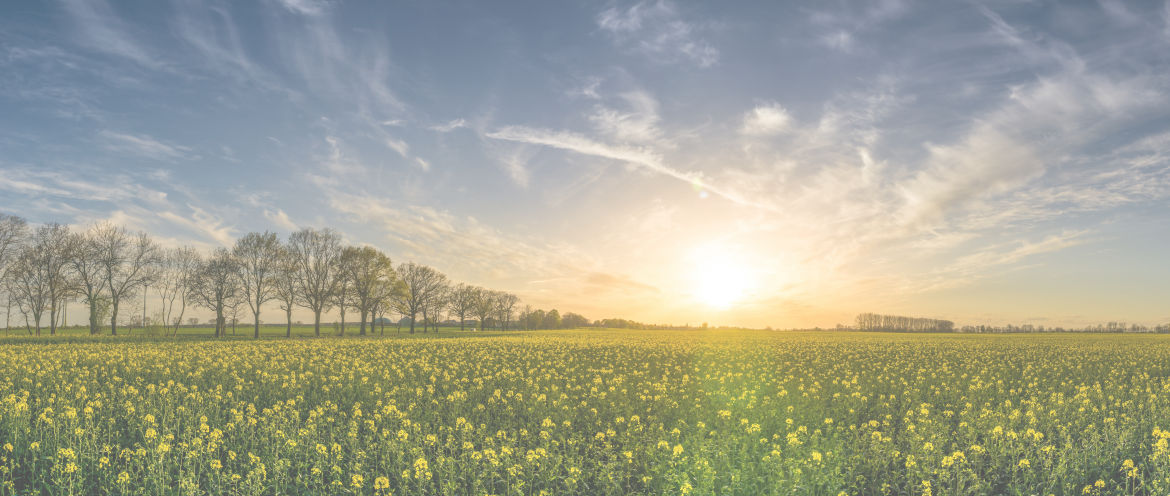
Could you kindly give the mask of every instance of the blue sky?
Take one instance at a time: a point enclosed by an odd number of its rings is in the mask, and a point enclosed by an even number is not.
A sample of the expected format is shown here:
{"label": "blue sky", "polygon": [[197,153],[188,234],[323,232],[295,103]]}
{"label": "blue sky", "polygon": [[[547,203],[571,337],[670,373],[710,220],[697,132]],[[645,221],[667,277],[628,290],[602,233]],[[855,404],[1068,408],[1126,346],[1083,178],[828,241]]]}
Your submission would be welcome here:
{"label": "blue sky", "polygon": [[226,245],[245,232],[333,225],[351,242],[379,246],[395,260],[431,264],[458,280],[514,291],[534,306],[659,322],[828,327],[866,310],[949,318],[960,322],[1078,325],[1115,320],[1153,324],[1170,321],[1170,267],[1164,251],[1170,236],[1170,3],[1072,2],[378,2],[290,0],[251,2],[129,2],[67,0],[5,4],[0,20],[0,209],[35,221],[88,225],[106,219],[153,233],[163,244]]}

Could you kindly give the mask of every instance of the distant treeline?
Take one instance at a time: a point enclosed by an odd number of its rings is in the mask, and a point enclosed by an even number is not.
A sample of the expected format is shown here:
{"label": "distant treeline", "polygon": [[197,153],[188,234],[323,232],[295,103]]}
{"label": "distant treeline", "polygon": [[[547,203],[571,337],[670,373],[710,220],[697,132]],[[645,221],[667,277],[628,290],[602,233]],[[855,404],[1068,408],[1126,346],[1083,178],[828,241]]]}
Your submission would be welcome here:
{"label": "distant treeline", "polygon": [[867,331],[906,332],[954,332],[954,322],[947,320],[933,319],[891,315],[884,315],[872,313],[861,313],[856,318],[856,330]]}
{"label": "distant treeline", "polygon": [[1018,333],[1073,332],[1122,333],[1170,333],[1170,324],[1156,326],[1152,327],[1138,324],[1128,324],[1124,322],[1109,322],[1105,324],[1091,325],[1080,328],[1067,328],[1055,326],[1048,327],[1030,324],[1018,325],[1009,324],[996,326],[990,325],[968,325],[956,328],[952,321],[870,313],[861,313],[856,318],[856,323],[854,327],[838,325],[837,330],[877,331],[890,332],[951,332],[974,333]]}
{"label": "distant treeline", "polygon": [[1135,324],[1128,325],[1123,322],[1110,322],[1106,324],[1091,325],[1079,328],[1067,328],[1056,326],[1047,327],[1042,325],[1037,326],[1032,324],[1016,325],[1009,324],[1001,326],[979,325],[970,325],[962,327],[955,332],[974,333],[1060,333],[1071,332],[1094,333],[1170,333],[1170,324],[1154,326],[1150,326]]}

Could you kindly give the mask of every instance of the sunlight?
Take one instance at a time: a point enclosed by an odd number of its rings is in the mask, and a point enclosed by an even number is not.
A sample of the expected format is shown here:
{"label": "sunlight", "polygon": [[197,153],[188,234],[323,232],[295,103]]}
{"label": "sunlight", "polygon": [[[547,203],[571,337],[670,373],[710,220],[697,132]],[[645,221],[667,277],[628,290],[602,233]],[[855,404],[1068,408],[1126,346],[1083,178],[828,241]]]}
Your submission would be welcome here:
{"label": "sunlight", "polygon": [[730,308],[741,301],[746,294],[750,281],[750,274],[745,265],[735,260],[726,253],[700,257],[693,274],[694,281],[692,291],[695,298],[699,301],[711,307],[722,310]]}

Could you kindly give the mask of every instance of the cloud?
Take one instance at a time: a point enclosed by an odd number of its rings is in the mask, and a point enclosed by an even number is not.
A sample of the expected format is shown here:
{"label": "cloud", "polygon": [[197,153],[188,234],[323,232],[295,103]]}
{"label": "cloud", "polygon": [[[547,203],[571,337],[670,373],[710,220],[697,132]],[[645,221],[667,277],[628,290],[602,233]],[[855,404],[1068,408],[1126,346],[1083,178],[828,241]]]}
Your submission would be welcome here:
{"label": "cloud", "polygon": [[286,212],[278,208],[272,209],[264,209],[263,213],[264,217],[278,227],[288,231],[295,231],[299,229],[298,225],[290,219]]}
{"label": "cloud", "polygon": [[386,146],[387,146],[396,152],[404,158],[409,158],[409,145],[404,141],[391,138],[387,138],[385,141]]}
{"label": "cloud", "polygon": [[467,123],[465,119],[461,118],[457,118],[446,123],[432,126],[428,129],[443,133],[454,131],[453,130],[467,127]]}
{"label": "cloud", "polygon": [[700,28],[695,24],[683,20],[673,3],[663,0],[640,2],[626,9],[612,7],[600,13],[597,18],[597,24],[617,44],[630,50],[640,52],[658,61],[673,62],[686,60],[705,68],[718,63],[719,51],[708,42],[697,35]]}
{"label": "cloud", "polygon": [[149,50],[126,33],[127,30],[108,3],[103,0],[63,0],[66,10],[76,23],[79,33],[83,39],[83,47],[131,60],[143,66],[154,69],[161,69],[164,65]]}
{"label": "cloud", "polygon": [[188,147],[164,143],[147,135],[133,135],[105,130],[98,133],[105,141],[105,148],[112,151],[129,153],[157,160],[173,160],[188,157],[191,151]]}
{"label": "cloud", "polygon": [[741,133],[750,136],[770,136],[779,134],[789,129],[791,117],[785,108],[779,104],[773,102],[760,105],[745,114]]}
{"label": "cloud", "polygon": [[326,13],[331,6],[332,2],[327,0],[275,0],[275,2],[292,13],[308,16],[318,16]]}
{"label": "cloud", "polygon": [[641,91],[622,93],[621,98],[628,110],[624,111],[597,104],[589,118],[598,132],[617,140],[626,142],[643,143],[655,141],[662,137],[662,132],[658,126],[660,119],[658,112],[658,102],[648,93]]}

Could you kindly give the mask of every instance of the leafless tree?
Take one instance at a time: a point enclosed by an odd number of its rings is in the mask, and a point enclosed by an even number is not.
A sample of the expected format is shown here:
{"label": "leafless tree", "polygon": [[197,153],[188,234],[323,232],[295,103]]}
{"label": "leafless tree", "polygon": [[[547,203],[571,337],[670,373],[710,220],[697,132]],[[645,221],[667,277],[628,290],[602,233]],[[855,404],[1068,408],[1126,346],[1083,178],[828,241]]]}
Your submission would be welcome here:
{"label": "leafless tree", "polygon": [[474,315],[478,318],[481,331],[486,330],[487,321],[493,314],[496,308],[495,301],[495,292],[481,287],[475,287],[474,291],[472,311]]}
{"label": "leafless tree", "polygon": [[215,337],[225,336],[225,313],[240,292],[237,262],[225,248],[218,248],[200,267],[193,280],[192,291],[192,296],[200,306],[214,311]]}
{"label": "leafless tree", "polygon": [[287,247],[283,246],[277,260],[276,275],[274,282],[274,299],[278,302],[280,307],[286,314],[286,338],[291,337],[292,313],[299,302],[297,284],[297,267]]}
{"label": "leafless tree", "polygon": [[423,300],[421,308],[423,314],[424,332],[427,332],[427,324],[431,325],[435,332],[438,332],[438,324],[442,319],[442,315],[448,304],[450,290],[450,286],[445,277],[444,280],[431,291]]}
{"label": "leafless tree", "polygon": [[399,279],[404,283],[404,291],[398,295],[397,306],[404,316],[411,317],[410,333],[415,334],[415,321],[417,316],[423,309],[428,299],[446,283],[446,276],[433,268],[412,262],[408,262],[399,265],[397,270]]}
{"label": "leafless tree", "polygon": [[162,302],[162,311],[163,325],[171,328],[171,336],[177,335],[180,326],[187,306],[187,302],[194,284],[194,279],[200,267],[202,261],[199,255],[193,248],[187,247],[168,249],[163,254],[158,275],[154,286],[159,295]]}
{"label": "leafless tree", "polygon": [[98,248],[97,255],[101,265],[110,301],[110,310],[111,334],[116,336],[119,308],[123,299],[132,295],[150,283],[155,276],[155,268],[160,256],[160,251],[146,233],[129,234],[124,228],[107,223],[96,226],[92,232]]}
{"label": "leafless tree", "polygon": [[90,334],[98,334],[100,326],[100,310],[109,305],[109,299],[106,295],[107,287],[105,277],[104,267],[100,259],[100,249],[95,236],[95,227],[87,231],[72,234],[68,242],[69,259],[71,268],[78,292],[88,307],[88,320]]}
{"label": "leafless tree", "polygon": [[10,325],[11,308],[16,301],[12,293],[8,293],[6,281],[9,275],[7,269],[19,250],[27,239],[27,224],[25,220],[19,217],[4,214],[0,214],[0,291],[6,293],[7,297],[5,326],[6,332]]}
{"label": "leafless tree", "polygon": [[338,336],[344,336],[346,328],[346,315],[349,308],[353,307],[355,298],[353,281],[350,276],[350,264],[354,262],[348,258],[345,249],[342,249],[341,253],[338,258],[338,265],[335,275],[335,280],[334,289],[332,295],[332,305],[338,308],[340,319],[340,326],[338,329]]}
{"label": "leafless tree", "polygon": [[261,233],[250,233],[237,240],[232,252],[237,262],[243,298],[251,310],[254,318],[254,340],[260,337],[260,322],[259,315],[263,304],[275,298],[279,281],[283,250],[276,233],[267,232]]}
{"label": "leafless tree", "polygon": [[502,330],[506,329],[512,318],[515,307],[519,303],[519,298],[513,294],[505,292],[496,292],[494,300],[498,317],[500,322],[499,324]]}
{"label": "leafless tree", "polygon": [[36,251],[30,246],[26,246],[19,252],[11,263],[7,271],[8,276],[5,281],[7,290],[17,305],[18,309],[25,319],[27,328],[35,327],[36,335],[40,335],[42,318],[49,305],[49,295],[48,282],[43,271],[41,271]]}
{"label": "leafless tree", "polygon": [[295,277],[299,304],[314,312],[314,334],[320,337],[320,326],[321,314],[329,309],[332,303],[336,282],[337,261],[340,254],[340,240],[338,234],[330,229],[319,230],[307,228],[291,234],[288,247],[296,268]]}
{"label": "leafless tree", "polygon": [[460,283],[452,289],[448,303],[450,311],[460,319],[460,331],[466,330],[464,323],[468,315],[471,315],[475,301],[476,287],[464,283]]}
{"label": "leafless tree", "polygon": [[19,250],[21,246],[26,240],[28,227],[26,221],[22,218],[4,214],[0,214],[0,277],[4,274],[6,268]]}
{"label": "leafless tree", "polygon": [[63,302],[76,292],[68,270],[70,266],[69,245],[70,234],[68,228],[60,224],[53,223],[40,226],[34,233],[31,248],[34,262],[47,291],[50,335],[54,335],[59,321]]}

